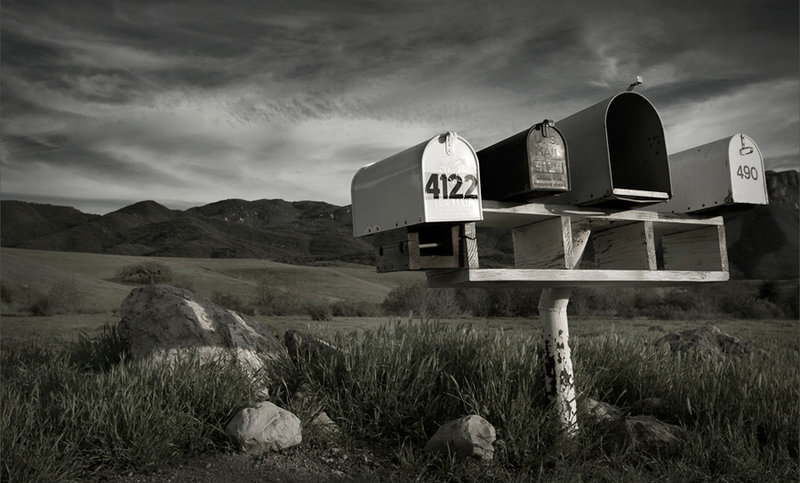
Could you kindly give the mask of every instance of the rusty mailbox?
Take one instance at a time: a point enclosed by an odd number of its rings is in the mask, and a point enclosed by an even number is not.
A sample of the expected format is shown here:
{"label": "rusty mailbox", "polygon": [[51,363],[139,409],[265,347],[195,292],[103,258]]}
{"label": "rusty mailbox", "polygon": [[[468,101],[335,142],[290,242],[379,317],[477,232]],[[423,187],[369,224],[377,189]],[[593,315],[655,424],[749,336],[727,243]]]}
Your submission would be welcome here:
{"label": "rusty mailbox", "polygon": [[378,271],[423,270],[434,268],[458,268],[464,266],[463,239],[474,238],[474,222],[482,219],[480,175],[477,154],[467,141],[452,131],[437,136],[399,153],[359,169],[352,180],[351,189],[354,236],[369,236],[375,247]]}
{"label": "rusty mailbox", "polygon": [[668,200],[672,193],[669,166],[662,123],[653,105],[643,95],[630,91],[625,91],[557,122],[557,126],[569,146],[569,158],[571,187],[569,191],[556,195],[551,201],[561,204],[625,209],[645,204],[658,203]]}
{"label": "rusty mailbox", "polygon": [[669,156],[670,168],[674,187],[672,198],[669,202],[653,206],[652,210],[661,212],[717,214],[752,205],[764,205],[768,203],[768,199],[762,155],[757,145],[749,136],[741,133],[700,146],[692,148]]}
{"label": "rusty mailbox", "polygon": [[567,155],[567,145],[563,137],[552,121],[546,120],[512,136],[477,152],[481,170],[482,194],[484,199],[499,200],[515,200],[524,201],[569,190],[570,182]]}

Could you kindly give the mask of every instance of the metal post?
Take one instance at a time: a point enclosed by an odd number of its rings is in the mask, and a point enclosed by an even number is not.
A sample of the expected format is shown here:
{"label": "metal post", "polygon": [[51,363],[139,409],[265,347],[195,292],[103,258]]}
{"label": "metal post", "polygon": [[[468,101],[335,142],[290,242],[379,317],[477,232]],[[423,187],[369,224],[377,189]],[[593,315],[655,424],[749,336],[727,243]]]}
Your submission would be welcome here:
{"label": "metal post", "polygon": [[556,410],[567,435],[573,436],[578,430],[575,382],[571,358],[571,351],[568,343],[569,335],[567,313],[567,307],[571,290],[570,288],[546,288],[542,292],[538,306],[543,330],[545,374],[546,389],[549,396],[553,399]]}

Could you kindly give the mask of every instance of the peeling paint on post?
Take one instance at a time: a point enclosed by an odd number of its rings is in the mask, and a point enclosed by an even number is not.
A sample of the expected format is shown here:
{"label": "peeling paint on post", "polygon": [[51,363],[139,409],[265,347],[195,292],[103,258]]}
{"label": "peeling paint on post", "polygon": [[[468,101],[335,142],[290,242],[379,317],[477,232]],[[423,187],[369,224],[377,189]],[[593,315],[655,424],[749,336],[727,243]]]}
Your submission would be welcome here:
{"label": "peeling paint on post", "polygon": [[567,435],[571,436],[577,433],[578,427],[575,382],[571,359],[567,313],[566,311],[571,290],[570,288],[546,288],[542,292],[538,306],[543,330],[545,373],[545,380],[547,393],[554,401],[554,405]]}

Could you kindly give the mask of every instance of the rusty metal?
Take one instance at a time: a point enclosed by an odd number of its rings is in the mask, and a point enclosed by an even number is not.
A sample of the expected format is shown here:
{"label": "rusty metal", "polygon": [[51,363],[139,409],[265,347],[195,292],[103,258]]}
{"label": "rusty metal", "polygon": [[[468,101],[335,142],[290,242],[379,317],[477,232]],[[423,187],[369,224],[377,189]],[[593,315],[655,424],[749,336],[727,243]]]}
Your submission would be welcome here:
{"label": "rusty metal", "polygon": [[504,200],[530,200],[543,196],[565,191],[570,188],[570,179],[566,141],[552,121],[545,120],[528,129],[479,151],[478,156],[480,165],[483,199]]}

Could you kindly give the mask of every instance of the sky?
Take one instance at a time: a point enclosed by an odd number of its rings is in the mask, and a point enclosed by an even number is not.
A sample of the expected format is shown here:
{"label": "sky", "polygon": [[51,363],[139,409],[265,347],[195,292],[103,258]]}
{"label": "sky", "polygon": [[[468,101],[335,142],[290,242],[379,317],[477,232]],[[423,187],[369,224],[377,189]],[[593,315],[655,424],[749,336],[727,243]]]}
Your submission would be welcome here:
{"label": "sky", "polygon": [[176,210],[231,198],[323,201],[337,205],[350,204],[350,181],[359,167],[380,160],[446,131],[456,131],[478,150],[521,131],[546,118],[559,120],[625,90],[638,74],[645,82],[635,89],[654,103],[663,124],[669,154],[743,132],[756,140],[768,170],[800,169],[800,96],[797,0],[541,1],[292,0],[288,1],[3,0],[0,10],[0,191],[1,198],[73,206],[87,213],[105,213],[142,200],[154,200]]}

